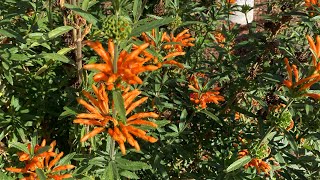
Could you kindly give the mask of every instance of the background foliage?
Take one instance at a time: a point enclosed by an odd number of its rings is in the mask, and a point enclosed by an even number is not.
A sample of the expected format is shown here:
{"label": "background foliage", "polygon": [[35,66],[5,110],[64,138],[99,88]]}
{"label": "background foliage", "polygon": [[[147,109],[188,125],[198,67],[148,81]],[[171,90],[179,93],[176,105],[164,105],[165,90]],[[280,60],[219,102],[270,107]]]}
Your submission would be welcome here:
{"label": "background foliage", "polygon": [[[266,12],[256,21],[246,26],[239,26],[230,22],[229,17],[235,6],[223,1],[162,0],[158,1],[138,0],[131,1],[125,0],[118,1],[88,0],[69,1],[55,0],[3,0],[0,7],[0,154],[0,179],[14,179],[21,176],[7,172],[4,168],[21,164],[15,154],[22,146],[13,144],[19,142],[24,144],[45,139],[49,142],[56,140],[58,149],[67,155],[66,161],[78,167],[71,171],[74,179],[232,179],[320,179],[320,130],[319,100],[308,98],[297,98],[290,104],[290,95],[281,83],[288,77],[283,60],[286,56],[292,64],[296,64],[303,75],[308,73],[312,55],[305,35],[310,35],[314,37],[320,33],[319,24],[319,7],[307,10],[303,1],[291,1],[275,0],[256,5],[262,7]],[[80,40],[99,40],[106,45],[108,35],[104,32],[106,18],[116,10],[132,24],[132,31],[120,46],[127,49],[132,43],[132,36],[138,37],[143,32],[150,32],[154,28],[160,31],[177,33],[188,27],[195,40],[195,46],[186,49],[186,55],[175,59],[185,65],[184,70],[170,65],[142,76],[144,84],[136,86],[150,99],[139,109],[157,112],[160,116],[157,121],[159,127],[152,134],[160,140],[156,143],[152,144],[140,141],[141,152],[130,150],[125,157],[117,150],[115,158],[111,160],[108,145],[112,138],[99,135],[84,143],[79,142],[86,128],[72,123],[76,114],[82,110],[75,100],[83,89],[91,90],[93,72],[81,70],[81,65],[99,61],[99,57],[88,48],[77,45],[80,33]],[[267,137],[270,152],[266,158],[271,167],[269,174],[257,172],[255,168],[242,168],[247,163],[237,161],[239,152],[244,149],[249,149],[262,140],[273,123],[268,117],[271,108],[281,104],[289,105],[288,109],[292,115],[294,127],[290,132],[276,127]],[[212,103],[205,109],[198,108],[190,101],[188,84],[192,74],[204,74],[206,78],[199,78],[199,81],[208,81],[208,88],[215,86],[221,87],[220,93],[226,100],[218,105]],[[310,92],[320,93],[318,82],[311,87]],[[217,38],[219,33],[225,38],[222,42]]]}

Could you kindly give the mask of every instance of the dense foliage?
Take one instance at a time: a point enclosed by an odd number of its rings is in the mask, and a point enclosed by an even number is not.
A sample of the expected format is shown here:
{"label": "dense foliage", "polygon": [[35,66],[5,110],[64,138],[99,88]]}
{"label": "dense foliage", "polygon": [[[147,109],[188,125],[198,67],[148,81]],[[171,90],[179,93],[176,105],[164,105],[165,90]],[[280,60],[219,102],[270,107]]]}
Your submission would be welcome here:
{"label": "dense foliage", "polygon": [[153,179],[320,179],[320,173],[320,22],[320,3],[316,0],[282,0],[264,1],[254,6],[262,11],[252,24],[242,25],[232,23],[229,18],[237,8],[246,13],[251,9],[247,6],[237,6],[235,1],[225,0],[111,0],[2,0],[0,9],[0,179]]}

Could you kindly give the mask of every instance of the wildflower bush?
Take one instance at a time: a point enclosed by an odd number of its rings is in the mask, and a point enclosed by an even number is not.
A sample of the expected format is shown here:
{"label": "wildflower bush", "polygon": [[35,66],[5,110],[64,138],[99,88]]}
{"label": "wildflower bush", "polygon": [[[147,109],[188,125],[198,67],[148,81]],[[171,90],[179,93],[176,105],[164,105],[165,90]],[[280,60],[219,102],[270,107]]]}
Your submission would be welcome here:
{"label": "wildflower bush", "polygon": [[246,6],[238,6],[234,0],[159,0],[155,1],[139,0],[2,0],[0,9],[0,179],[44,179],[176,179],[320,179],[320,88],[320,7],[320,2],[316,0],[294,1],[275,0],[255,3],[260,15],[249,25],[239,25],[230,21],[230,17],[237,9],[246,12],[251,9]]}

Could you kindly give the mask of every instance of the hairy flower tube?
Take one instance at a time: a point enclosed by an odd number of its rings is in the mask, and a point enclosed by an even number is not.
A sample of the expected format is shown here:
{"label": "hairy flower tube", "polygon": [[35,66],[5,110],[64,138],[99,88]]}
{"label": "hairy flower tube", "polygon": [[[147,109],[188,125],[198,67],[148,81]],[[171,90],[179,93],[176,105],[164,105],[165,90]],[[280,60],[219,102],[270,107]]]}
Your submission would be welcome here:
{"label": "hairy flower tube", "polygon": [[[295,65],[290,66],[289,62],[287,58],[284,59],[285,62],[288,75],[288,79],[284,80],[283,83],[286,87],[295,92],[296,91],[301,93],[302,91],[302,95],[300,96],[307,96],[315,99],[318,100],[320,99],[320,94],[310,93],[303,93],[308,89],[314,84],[320,81],[320,75],[319,73],[315,73],[305,78],[301,79],[299,77],[299,72],[297,66]],[[293,81],[293,76],[291,75],[294,75],[294,79]]]}
{"label": "hairy flower tube", "polygon": [[[212,103],[219,104],[219,101],[225,101],[224,97],[220,95],[218,94],[220,94],[219,89],[220,91],[220,87],[216,87],[212,89],[206,90],[200,89],[200,87],[197,79],[196,76],[192,75],[190,79],[190,83],[189,88],[194,91],[196,91],[190,94],[190,100],[194,103],[198,105],[200,105],[200,107],[204,109],[207,107],[207,103]],[[206,81],[203,86],[202,86],[203,88],[206,84]]]}
{"label": "hairy flower tube", "polygon": [[[257,158],[253,158],[251,161],[244,166],[247,170],[248,167],[255,167],[259,175],[261,172],[261,171],[267,174],[268,174],[271,169],[270,165],[261,159]],[[243,157],[248,155],[249,153],[247,149],[245,149],[243,150],[238,153],[238,157],[239,159]]]}
{"label": "hairy flower tube", "polygon": [[58,172],[65,170],[73,169],[75,166],[68,164],[70,165],[60,165],[58,166],[56,165],[59,161],[63,155],[63,151],[58,154],[53,151],[57,141],[53,141],[50,145],[51,148],[43,152],[39,150],[47,145],[46,144],[46,140],[44,139],[40,145],[35,145],[33,155],[31,152],[31,144],[27,145],[29,152],[30,153],[23,152],[19,152],[17,153],[19,157],[19,161],[24,162],[25,162],[25,167],[21,168],[16,168],[14,167],[6,168],[7,172],[8,171],[16,173],[22,173],[26,176],[20,180],[30,180],[39,179],[38,175],[37,177],[36,169],[42,169],[46,176],[55,180],[61,180],[63,179],[72,177],[72,175],[70,174],[62,174]]}
{"label": "hairy flower tube", "polygon": [[[154,65],[143,65],[151,59],[145,58],[140,56],[142,51],[146,49],[150,44],[146,43],[139,46],[133,51],[129,53],[124,50],[120,52],[119,56],[116,60],[115,57],[114,51],[115,45],[113,40],[109,39],[108,44],[108,51],[105,50],[100,42],[96,41],[97,42],[87,41],[84,43],[90,47],[106,62],[102,64],[87,64],[82,67],[85,69],[90,70],[94,69],[100,71],[100,72],[96,74],[93,78],[95,82],[103,81],[107,84],[107,89],[112,90],[116,82],[120,79],[125,82],[129,84],[142,84],[142,80],[137,76],[141,73],[147,71],[153,71],[159,68]],[[114,69],[115,63],[117,63],[115,68]]]}
{"label": "hairy flower tube", "polygon": [[[93,88],[97,98],[92,97],[89,93],[84,91],[85,96],[89,99],[90,103],[89,103],[79,98],[78,102],[85,107],[88,111],[88,113],[84,113],[78,114],[76,119],[72,122],[88,126],[92,126],[95,128],[93,130],[82,137],[80,141],[83,142],[92,137],[106,130],[107,130],[109,135],[119,144],[122,154],[126,154],[126,151],[124,143],[127,142],[137,150],[139,151],[140,147],[138,143],[133,137],[137,137],[153,143],[157,141],[155,137],[148,136],[146,131],[139,128],[139,125],[144,125],[156,128],[158,126],[155,123],[144,119],[147,118],[156,118],[159,116],[153,112],[143,112],[134,114],[126,118],[125,122],[113,118],[110,113],[109,108],[109,100],[103,84],[98,88],[93,85]],[[136,89],[131,91],[130,92],[128,88],[123,92],[122,97],[124,101],[124,106],[126,111],[125,115],[127,116],[137,107],[147,100],[149,98],[144,97],[134,102],[134,99],[142,93]]]}

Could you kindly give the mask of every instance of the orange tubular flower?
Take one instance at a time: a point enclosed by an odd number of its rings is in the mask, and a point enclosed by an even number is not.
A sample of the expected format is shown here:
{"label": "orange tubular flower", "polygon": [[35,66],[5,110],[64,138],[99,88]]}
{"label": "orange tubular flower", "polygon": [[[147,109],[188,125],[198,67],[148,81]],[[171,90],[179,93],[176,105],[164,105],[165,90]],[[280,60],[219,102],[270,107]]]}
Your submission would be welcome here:
{"label": "orange tubular flower", "polygon": [[[180,38],[180,42],[181,41],[177,47],[181,47],[182,48],[178,48],[182,51],[175,51],[172,46],[168,45],[166,45],[162,48],[169,50],[172,50],[173,48],[173,51],[168,53],[162,60],[159,64],[158,61],[158,57],[156,57],[144,50],[143,53],[145,56],[150,58],[154,60],[155,63],[157,63],[157,66],[160,67],[164,64],[168,64],[175,65],[181,68],[184,68],[184,66],[180,63],[174,60],[165,60],[167,59],[171,59],[176,57],[185,55],[185,52],[183,52],[182,47],[183,44],[181,44],[182,40],[184,43],[184,46],[193,46],[192,42],[191,44],[185,42],[188,40],[183,40],[181,39],[182,37]],[[156,49],[160,49],[156,47],[156,42],[153,40],[156,38],[156,34],[155,29],[153,29],[151,34],[152,38],[147,35],[146,33],[142,33],[141,37],[145,43],[148,43]],[[166,32],[162,33],[163,32],[159,32],[159,36],[161,36],[161,43],[166,42],[171,42],[171,40],[169,36],[168,36]],[[189,38],[189,42],[190,41],[194,40],[194,38]],[[136,44],[132,47],[136,48]],[[190,36],[189,34],[188,37]]]}
{"label": "orange tubular flower", "polygon": [[222,33],[218,32],[217,32],[213,34],[215,35],[214,36],[216,40],[220,47],[224,47],[224,43],[226,39],[224,35]]}
{"label": "orange tubular flower", "polygon": [[[133,52],[129,53],[125,51],[121,51],[117,60],[114,59],[115,55],[114,54],[114,45],[113,41],[109,38],[108,47],[108,52],[103,48],[101,43],[97,41],[95,42],[89,41],[85,41],[85,44],[91,47],[105,62],[104,64],[88,64],[83,66],[84,69],[90,70],[92,69],[101,71],[94,76],[94,81],[97,82],[101,81],[105,81],[108,90],[113,89],[115,82],[120,78],[129,84],[141,84],[142,80],[137,76],[141,73],[147,71],[153,71],[159,68],[153,65],[148,65],[144,66],[144,62],[145,63],[151,59],[149,58],[144,58],[139,56],[143,50],[145,50],[149,46],[148,42],[139,46]],[[116,73],[113,66],[115,62],[117,63]]]}
{"label": "orange tubular flower", "polygon": [[[138,143],[134,138],[134,136],[143,139],[152,143],[156,142],[158,140],[155,138],[147,135],[146,136],[147,132],[138,128],[137,125],[143,125],[150,126],[155,128],[158,126],[155,123],[144,119],[145,118],[156,118],[159,116],[155,113],[151,112],[144,112],[135,114],[127,118],[126,122],[122,122],[115,119],[110,116],[109,112],[109,103],[108,96],[103,85],[102,84],[98,90],[93,84],[93,89],[98,99],[93,98],[89,93],[85,93],[85,96],[90,100],[91,104],[86,103],[84,100],[80,101],[81,99],[77,101],[89,111],[89,113],[78,114],[76,119],[72,122],[86,125],[90,125],[95,127],[93,130],[81,138],[81,142],[83,142],[99,133],[107,130],[109,135],[119,144],[121,152],[125,155],[126,153],[124,142],[127,142],[137,150],[139,151],[140,147]],[[122,95],[124,102],[124,106],[126,110],[126,115],[128,115],[138,106],[144,102],[149,98],[146,97],[142,98],[137,101],[133,102],[136,97],[142,93],[137,90],[133,90],[129,92],[127,88]],[[113,127],[109,126],[109,121],[113,121]]]}
{"label": "orange tubular flower", "polygon": [[[48,150],[44,152],[37,154],[38,150],[46,146],[46,140],[44,139],[41,144],[42,145],[36,145],[34,148],[34,154],[36,155],[31,156],[31,144],[28,144],[28,147],[29,153],[22,152],[18,152],[19,160],[26,163],[24,168],[13,168],[15,167],[6,168],[6,170],[11,172],[18,173],[28,174],[28,176],[21,179],[22,180],[31,180],[38,179],[37,175],[35,171],[37,169],[42,169],[47,177],[51,178],[55,180],[61,180],[63,179],[72,177],[72,175],[70,174],[61,174],[58,172],[65,170],[73,169],[76,166],[70,165],[65,165],[55,166],[59,160],[60,160],[63,155],[63,152],[57,154],[53,151],[57,141],[53,141],[50,145],[52,147]],[[49,159],[53,158],[51,161]]]}
{"label": "orange tubular flower", "polygon": [[174,36],[172,33],[170,36],[165,33],[164,33],[162,38],[163,42],[173,43],[177,43],[176,44],[170,45],[166,45],[162,48],[167,50],[171,50],[174,52],[183,52],[183,48],[186,47],[190,47],[195,45],[192,43],[195,39],[196,38],[191,38],[191,34],[188,33],[188,31],[190,30],[186,29],[185,30],[181,32],[176,36],[174,38]]}
{"label": "orange tubular flower", "polygon": [[[190,79],[190,83],[189,88],[194,91],[197,91],[190,94],[190,100],[194,103],[198,105],[200,105],[200,107],[204,109],[207,107],[207,103],[212,103],[219,104],[219,101],[225,101],[224,97],[220,95],[218,94],[220,94],[219,89],[220,91],[220,87],[216,87],[212,89],[205,92],[200,92],[200,88],[196,76],[193,75]],[[203,86],[205,86],[206,83],[205,82]]]}
{"label": "orange tubular flower", "polygon": [[316,38],[316,44],[314,41],[312,37],[308,35],[307,34],[307,39],[309,43],[310,47],[310,48],[313,52],[314,54],[312,56],[312,63],[315,68],[316,68],[316,72],[319,72],[320,70],[320,62],[317,62],[317,59],[320,58],[320,35],[317,35]]}
{"label": "orange tubular flower", "polygon": [[[257,171],[258,174],[262,173],[260,172],[262,171],[267,174],[268,174],[271,169],[270,165],[261,159],[255,158],[253,158],[249,163],[244,166],[247,170],[248,167],[255,167]],[[238,157],[239,159],[249,154],[248,150],[246,149],[243,150],[238,153]]]}
{"label": "orange tubular flower", "polygon": [[[287,58],[284,59],[285,62],[288,75],[288,79],[284,80],[283,83],[286,87],[292,90],[297,90],[298,92],[302,92],[308,89],[314,84],[320,81],[320,74],[316,72],[308,77],[301,79],[299,79],[299,72],[296,66],[294,65],[290,66],[289,62]],[[306,94],[302,94],[302,96],[307,96],[315,99],[318,100],[320,99],[320,94],[304,93]],[[292,74],[293,76],[294,74],[294,82],[293,79]]]}

